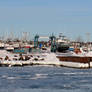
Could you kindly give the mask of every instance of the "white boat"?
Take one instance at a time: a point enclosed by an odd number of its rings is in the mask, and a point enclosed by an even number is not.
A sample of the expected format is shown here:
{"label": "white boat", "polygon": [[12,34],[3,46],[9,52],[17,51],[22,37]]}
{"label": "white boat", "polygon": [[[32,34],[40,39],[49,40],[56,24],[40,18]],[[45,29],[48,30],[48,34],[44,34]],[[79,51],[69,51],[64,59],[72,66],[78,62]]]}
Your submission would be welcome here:
{"label": "white boat", "polygon": [[[63,53],[53,53],[49,51],[47,51],[43,53],[32,53],[26,54],[29,58],[30,56],[30,59],[26,60],[25,59],[22,61],[23,60],[19,60],[19,55],[17,54],[12,53],[8,52],[5,50],[0,50],[0,53],[3,53],[1,54],[0,55],[0,64],[3,65],[13,66],[20,65],[18,66],[30,65],[48,65],[63,66],[77,68],[88,68],[92,67],[92,52],[84,53],[77,54],[73,52]],[[9,59],[5,60],[6,55],[7,57],[8,55]],[[25,53],[23,56],[23,57],[24,59],[25,57]]]}

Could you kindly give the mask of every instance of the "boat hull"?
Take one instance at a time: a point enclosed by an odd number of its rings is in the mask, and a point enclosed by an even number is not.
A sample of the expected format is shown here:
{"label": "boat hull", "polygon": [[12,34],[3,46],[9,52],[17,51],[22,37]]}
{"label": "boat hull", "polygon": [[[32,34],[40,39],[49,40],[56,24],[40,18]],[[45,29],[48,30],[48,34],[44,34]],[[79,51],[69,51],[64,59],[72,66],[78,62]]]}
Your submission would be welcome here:
{"label": "boat hull", "polygon": [[58,59],[63,62],[63,61],[67,61],[68,63],[68,61],[75,62],[84,63],[88,63],[92,61],[92,57],[83,57],[71,56],[57,56]]}

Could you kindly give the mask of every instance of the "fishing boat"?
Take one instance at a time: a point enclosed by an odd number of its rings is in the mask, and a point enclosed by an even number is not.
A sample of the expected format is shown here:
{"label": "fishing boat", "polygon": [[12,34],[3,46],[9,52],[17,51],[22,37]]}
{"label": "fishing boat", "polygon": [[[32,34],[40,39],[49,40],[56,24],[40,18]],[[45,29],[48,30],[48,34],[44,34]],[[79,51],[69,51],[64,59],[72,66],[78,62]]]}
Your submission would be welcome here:
{"label": "fishing boat", "polygon": [[59,35],[59,36],[56,40],[56,48],[57,52],[63,52],[69,49],[69,42],[67,38],[65,36]]}

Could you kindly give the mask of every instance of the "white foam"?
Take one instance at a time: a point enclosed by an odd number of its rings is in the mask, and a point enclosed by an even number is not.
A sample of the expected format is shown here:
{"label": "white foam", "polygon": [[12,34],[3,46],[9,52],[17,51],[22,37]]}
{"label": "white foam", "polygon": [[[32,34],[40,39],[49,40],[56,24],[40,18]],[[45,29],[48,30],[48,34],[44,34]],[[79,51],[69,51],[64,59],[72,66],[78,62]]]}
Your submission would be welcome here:
{"label": "white foam", "polygon": [[35,77],[29,78],[31,79],[35,79],[33,80],[40,79],[47,78],[47,75],[49,74],[36,74]]}

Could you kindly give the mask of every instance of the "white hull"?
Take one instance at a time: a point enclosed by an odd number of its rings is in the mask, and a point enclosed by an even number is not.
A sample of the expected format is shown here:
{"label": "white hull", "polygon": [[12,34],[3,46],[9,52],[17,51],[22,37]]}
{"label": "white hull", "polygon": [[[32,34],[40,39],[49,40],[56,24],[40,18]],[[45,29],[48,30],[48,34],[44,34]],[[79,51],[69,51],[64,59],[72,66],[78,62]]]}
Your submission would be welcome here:
{"label": "white hull", "polygon": [[[39,57],[37,61],[33,59],[35,58],[34,57],[36,57],[36,55],[32,58],[30,60],[26,61],[18,61],[10,60],[12,61],[5,60],[1,61],[0,64],[3,65],[8,65],[9,67],[14,66],[18,66],[31,65],[49,65],[62,66],[76,68],[87,68],[92,67],[92,62],[88,63],[81,63],[77,62],[65,61],[60,61],[58,60],[60,59],[56,58],[56,54],[54,53],[44,53],[44,57],[43,55],[44,60],[40,60],[40,59]],[[42,55],[41,54],[41,56],[42,56]]]}
{"label": "white hull", "polygon": [[[77,55],[73,53],[69,52],[71,53],[64,53],[66,54],[62,53],[53,53],[49,52],[45,53],[37,53],[39,54],[36,53],[32,54],[34,53],[30,54],[34,57],[29,58],[31,59],[27,61],[22,61],[18,60],[19,56],[17,53],[17,56],[18,57],[14,57],[15,54],[16,56],[16,54],[10,53],[6,51],[2,50],[0,50],[0,54],[1,52],[0,57],[1,58],[3,59],[1,61],[0,59],[0,63],[1,67],[3,65],[11,66],[15,66],[18,65],[19,66],[30,65],[34,64],[32,65],[50,65],[63,66],[77,68],[87,68],[92,67],[92,63],[90,60],[90,63],[81,63],[77,62],[65,61],[59,61],[59,58],[58,60],[57,55],[60,56],[58,55],[65,56],[78,56],[82,57],[91,56],[92,58],[92,52],[88,53],[84,54],[86,53],[80,54],[82,55]],[[10,60],[11,61],[7,60],[4,60],[5,56],[8,56]],[[15,58],[17,58],[17,61],[12,59]],[[37,60],[33,59],[35,58],[39,59]],[[38,56],[40,57],[37,57]]]}

